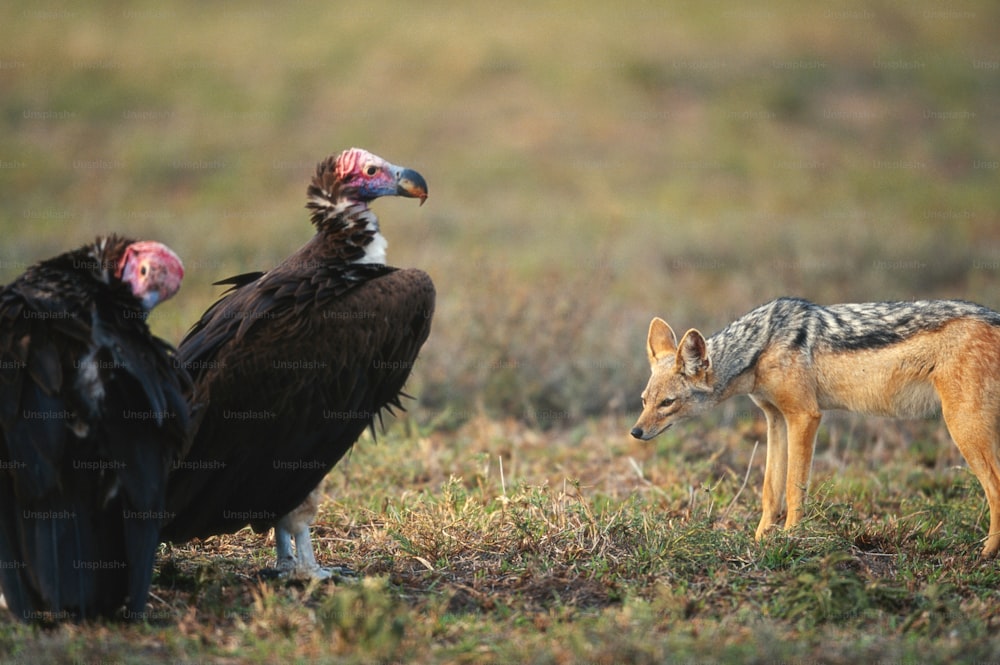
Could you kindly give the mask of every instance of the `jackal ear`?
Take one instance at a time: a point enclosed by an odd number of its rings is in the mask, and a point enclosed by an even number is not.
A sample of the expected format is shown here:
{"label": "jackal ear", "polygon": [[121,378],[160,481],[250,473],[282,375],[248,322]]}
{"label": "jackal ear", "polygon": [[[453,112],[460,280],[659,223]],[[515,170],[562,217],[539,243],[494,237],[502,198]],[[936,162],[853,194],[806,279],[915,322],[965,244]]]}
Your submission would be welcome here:
{"label": "jackal ear", "polygon": [[647,352],[649,361],[651,366],[655,365],[658,361],[666,357],[675,355],[677,346],[676,337],[673,331],[667,323],[662,319],[658,317],[654,317],[650,324],[647,341]]}
{"label": "jackal ear", "polygon": [[708,370],[711,365],[711,361],[708,355],[706,342],[704,336],[697,330],[691,329],[682,337],[676,356],[677,369],[679,373],[689,378],[693,378]]}

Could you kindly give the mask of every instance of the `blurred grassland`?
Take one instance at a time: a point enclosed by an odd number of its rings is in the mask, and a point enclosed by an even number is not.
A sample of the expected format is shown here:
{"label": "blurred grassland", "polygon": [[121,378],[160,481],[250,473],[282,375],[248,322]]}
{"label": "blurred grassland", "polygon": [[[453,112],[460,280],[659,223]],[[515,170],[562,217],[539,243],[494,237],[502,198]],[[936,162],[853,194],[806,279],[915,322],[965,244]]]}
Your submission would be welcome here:
{"label": "blurred grassland", "polygon": [[210,282],[232,274],[272,266],[310,237],[303,192],[317,160],[356,144],[424,173],[432,195],[423,209],[395,199],[376,202],[394,265],[426,268],[439,287],[439,311],[413,384],[421,419],[459,422],[482,409],[546,426],[544,412],[576,417],[632,407],[645,378],[642,344],[648,319],[657,313],[678,326],[713,330],[760,302],[785,293],[829,301],[945,296],[975,299],[998,308],[1000,110],[1000,6],[980,1],[944,9],[933,3],[696,4],[540,2],[522,6],[475,4],[460,11],[445,3],[353,4],[180,3],[6,4],[0,29],[0,231],[0,280],[9,280],[30,263],[111,230],[163,240],[179,252],[189,268],[181,295],[153,316],[155,330],[175,342],[219,292]]}

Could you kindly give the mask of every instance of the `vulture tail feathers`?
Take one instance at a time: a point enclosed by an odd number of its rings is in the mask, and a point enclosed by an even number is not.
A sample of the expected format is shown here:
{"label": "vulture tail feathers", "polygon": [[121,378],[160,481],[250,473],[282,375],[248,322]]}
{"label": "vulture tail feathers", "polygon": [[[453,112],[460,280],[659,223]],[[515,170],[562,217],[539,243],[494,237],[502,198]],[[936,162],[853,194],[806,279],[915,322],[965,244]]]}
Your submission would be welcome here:
{"label": "vulture tail feathers", "polygon": [[84,515],[56,500],[38,506],[33,518],[25,521],[25,531],[22,537],[28,560],[33,562],[32,569],[25,574],[34,577],[39,596],[30,599],[28,604],[20,609],[20,619],[25,620],[48,619],[52,620],[88,618],[94,614],[99,601],[92,571],[102,564],[94,551],[92,539],[84,527],[91,524],[90,515]]}
{"label": "vulture tail feathers", "polygon": [[160,519],[155,513],[146,513],[125,521],[124,531],[127,565],[129,565],[128,582],[129,591],[126,606],[129,618],[140,618],[144,616],[146,600],[152,579],[152,567],[159,541]]}

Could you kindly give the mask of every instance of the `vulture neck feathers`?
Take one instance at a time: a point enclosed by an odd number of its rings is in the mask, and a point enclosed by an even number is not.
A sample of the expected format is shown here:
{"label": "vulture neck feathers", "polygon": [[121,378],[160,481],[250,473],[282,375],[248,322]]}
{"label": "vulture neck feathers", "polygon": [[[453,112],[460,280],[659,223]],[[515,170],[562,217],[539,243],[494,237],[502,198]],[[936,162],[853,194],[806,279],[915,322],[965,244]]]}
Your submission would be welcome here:
{"label": "vulture neck feathers", "polygon": [[347,263],[364,263],[385,264],[387,243],[380,231],[377,217],[364,200],[359,200],[356,190],[345,186],[333,167],[333,162],[329,159],[320,163],[307,192],[307,207],[311,212],[311,220],[317,230],[317,240],[321,240],[327,259]]}
{"label": "vulture neck feathers", "polygon": [[366,203],[342,199],[333,203],[324,200],[321,204],[313,195],[311,186],[308,206],[312,211],[312,221],[318,230],[315,240],[322,244],[325,260],[335,262],[385,264],[387,241],[380,231],[377,217]]}

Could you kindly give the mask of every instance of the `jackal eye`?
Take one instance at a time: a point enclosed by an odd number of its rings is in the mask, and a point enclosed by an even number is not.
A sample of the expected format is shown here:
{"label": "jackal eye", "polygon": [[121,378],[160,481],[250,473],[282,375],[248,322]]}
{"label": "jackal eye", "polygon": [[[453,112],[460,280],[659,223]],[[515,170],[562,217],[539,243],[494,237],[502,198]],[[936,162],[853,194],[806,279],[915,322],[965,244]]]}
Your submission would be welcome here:
{"label": "jackal eye", "polygon": [[666,408],[673,404],[677,400],[674,398],[665,398],[660,402],[659,407],[662,408]]}

